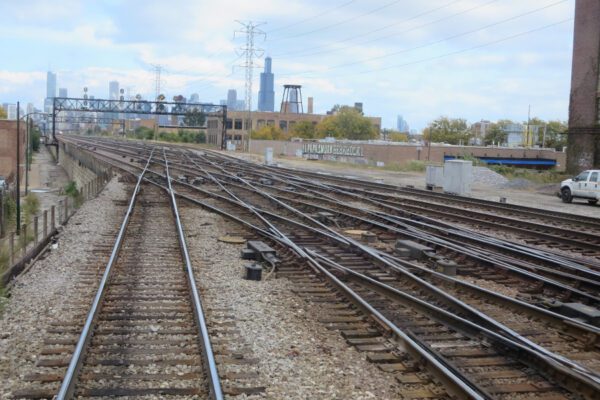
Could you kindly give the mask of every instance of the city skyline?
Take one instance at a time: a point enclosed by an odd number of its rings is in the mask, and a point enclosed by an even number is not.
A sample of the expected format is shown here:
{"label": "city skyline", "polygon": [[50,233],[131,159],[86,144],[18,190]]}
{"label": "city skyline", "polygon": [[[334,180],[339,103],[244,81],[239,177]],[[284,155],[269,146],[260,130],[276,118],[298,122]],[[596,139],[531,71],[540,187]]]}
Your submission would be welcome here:
{"label": "city skyline", "polygon": [[[277,73],[274,78],[275,104],[280,101],[283,84],[301,84],[305,98],[314,96],[315,112],[323,113],[336,104],[364,103],[366,115],[382,115],[384,127],[395,128],[397,115],[400,109],[413,128],[421,129],[441,114],[476,121],[481,118],[525,120],[530,103],[532,114],[544,119],[567,119],[568,107],[574,0],[531,4],[514,0],[484,2],[429,0],[412,4],[386,3],[382,1],[326,4],[303,0],[281,7],[276,0],[260,0],[255,5],[233,0],[219,5],[176,3],[144,6],[137,2],[92,4],[74,0],[56,4],[38,0],[25,17],[19,5],[8,5],[4,11],[7,20],[0,29],[8,43],[5,60],[0,70],[0,101],[42,104],[47,70],[57,72],[60,85],[74,97],[82,97],[84,85],[97,97],[105,97],[107,81],[116,80],[133,95],[139,93],[146,98],[153,97],[155,85],[154,65],[162,65],[161,88],[168,98],[180,94],[198,93],[203,102],[217,103],[228,89],[244,90],[244,72],[234,50],[244,43],[240,38],[232,39],[236,19],[264,20],[267,40],[258,39],[256,44],[272,57]],[[182,13],[189,16],[212,15],[201,29],[176,22]],[[147,25],[167,25],[175,27],[170,35],[159,35],[146,30]],[[224,7],[235,10],[234,16],[218,12]],[[258,100],[259,79],[254,79],[254,96]],[[265,59],[255,59],[255,65],[264,68]],[[24,48],[32,52],[36,57],[24,56]]]}

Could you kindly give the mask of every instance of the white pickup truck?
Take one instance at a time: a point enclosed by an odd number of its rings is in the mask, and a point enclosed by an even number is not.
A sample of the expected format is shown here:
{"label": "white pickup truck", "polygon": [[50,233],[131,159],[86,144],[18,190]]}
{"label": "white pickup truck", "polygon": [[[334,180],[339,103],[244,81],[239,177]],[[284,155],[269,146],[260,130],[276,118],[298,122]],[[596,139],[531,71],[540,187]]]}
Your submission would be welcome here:
{"label": "white pickup truck", "polygon": [[560,187],[560,191],[557,195],[566,203],[571,203],[574,198],[587,199],[589,204],[596,204],[600,198],[600,170],[587,170],[572,178],[561,182]]}

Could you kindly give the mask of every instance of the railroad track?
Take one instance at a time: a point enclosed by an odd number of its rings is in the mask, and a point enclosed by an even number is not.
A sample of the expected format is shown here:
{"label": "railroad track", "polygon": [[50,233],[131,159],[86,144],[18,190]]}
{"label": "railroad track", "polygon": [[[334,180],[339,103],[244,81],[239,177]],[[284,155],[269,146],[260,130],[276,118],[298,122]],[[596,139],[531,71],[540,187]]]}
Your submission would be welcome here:
{"label": "railroad track", "polygon": [[[320,273],[320,279],[344,294],[356,307],[375,319],[388,335],[392,332],[396,343],[403,343],[403,348],[410,348],[412,357],[427,360],[428,371],[444,384],[449,393],[470,398],[513,398],[520,395],[529,398],[573,398],[579,396],[592,398],[598,393],[597,366],[592,360],[599,354],[596,345],[597,332],[590,328],[574,328],[591,335],[592,342],[577,347],[569,347],[566,342],[583,339],[574,337],[565,340],[560,333],[562,326],[539,340],[548,320],[540,322],[528,333],[524,333],[527,314],[544,312],[520,307],[521,319],[497,321],[489,315],[500,319],[499,306],[491,304],[485,311],[491,315],[472,309],[475,304],[483,308],[482,298],[470,292],[471,300],[458,300],[460,290],[453,291],[447,287],[443,290],[417,277],[402,264],[363,243],[344,236],[334,229],[316,220],[310,215],[287,204],[239,176],[239,172],[228,171],[226,162],[218,165],[201,157],[182,154],[178,151],[169,151],[164,157],[172,160],[175,169],[191,174],[202,174],[203,182],[197,186],[184,182],[176,182],[178,196],[228,217],[278,245],[290,249],[304,264]],[[143,158],[145,149],[131,149],[132,165],[136,154]],[[575,354],[587,361],[581,364],[568,358]],[[161,174],[156,168],[154,184],[160,185]],[[511,304],[509,299],[504,299],[505,305]],[[418,330],[420,326],[432,328]],[[463,351],[470,346],[472,351]]]}
{"label": "railroad track", "polygon": [[[141,398],[146,396],[184,398],[223,399],[223,394],[202,305],[195,281],[179,217],[177,203],[172,192],[144,182],[144,177],[153,155],[151,151],[145,167],[140,174],[108,262],[57,395],[56,399],[111,397]],[[40,392],[26,390],[17,394],[17,398],[39,398]],[[165,186],[170,189],[170,183],[166,180]]]}

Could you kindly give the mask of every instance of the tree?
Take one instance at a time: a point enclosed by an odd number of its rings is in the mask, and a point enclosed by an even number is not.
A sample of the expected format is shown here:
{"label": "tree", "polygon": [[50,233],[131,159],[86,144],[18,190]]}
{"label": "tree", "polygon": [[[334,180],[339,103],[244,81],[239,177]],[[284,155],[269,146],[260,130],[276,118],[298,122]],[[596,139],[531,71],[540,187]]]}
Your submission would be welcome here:
{"label": "tree", "polygon": [[185,116],[183,121],[186,126],[193,127],[200,127],[204,126],[206,119],[206,114],[197,109],[193,109],[186,112]]}
{"label": "tree", "polygon": [[316,135],[316,130],[315,126],[312,122],[308,121],[300,121],[293,126],[291,130],[291,136],[296,137],[307,139],[314,139]]}
{"label": "tree", "polygon": [[0,108],[0,119],[5,119],[7,118],[7,114],[5,110],[1,107]]}
{"label": "tree", "polygon": [[40,148],[41,134],[38,128],[34,127],[31,131],[30,138],[32,151],[37,152],[38,152]]}
{"label": "tree", "polygon": [[328,137],[343,138],[353,140],[365,140],[377,138],[378,132],[372,124],[370,120],[362,115],[359,111],[352,107],[342,106],[335,115],[327,117],[317,125],[317,137]]}
{"label": "tree", "polygon": [[335,137],[339,137],[339,134],[335,116],[328,116],[317,124],[316,129],[316,138]]}
{"label": "tree", "polygon": [[468,128],[467,121],[461,118],[453,119],[443,116],[430,123],[427,128],[424,129],[423,134],[425,140],[433,142],[442,142],[455,145],[462,144],[468,144],[472,134]]}
{"label": "tree", "polygon": [[566,121],[554,120],[547,122],[546,129],[545,146],[549,148],[553,148],[557,150],[562,150],[563,147],[567,145],[567,132],[568,126]]}
{"label": "tree", "polygon": [[408,142],[409,138],[408,134],[407,133],[403,133],[392,129],[384,129],[383,132],[383,137],[393,142]]}
{"label": "tree", "polygon": [[497,123],[493,123],[489,129],[484,139],[484,145],[501,145],[506,143],[508,138],[508,133],[504,130],[502,126]]}
{"label": "tree", "polygon": [[281,128],[271,125],[265,125],[260,128],[256,130],[251,132],[251,138],[257,140],[286,140],[287,138]]}

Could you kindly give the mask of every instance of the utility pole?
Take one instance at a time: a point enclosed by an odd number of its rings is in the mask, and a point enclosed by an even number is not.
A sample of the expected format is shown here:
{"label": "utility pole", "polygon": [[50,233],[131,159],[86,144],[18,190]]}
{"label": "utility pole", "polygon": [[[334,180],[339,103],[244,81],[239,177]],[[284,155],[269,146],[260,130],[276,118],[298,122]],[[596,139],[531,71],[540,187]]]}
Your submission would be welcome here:
{"label": "utility pole", "polygon": [[16,136],[17,140],[16,148],[17,152],[16,157],[16,210],[16,231],[17,235],[20,235],[20,216],[21,212],[20,201],[20,104],[21,103],[17,102],[17,132]]}
{"label": "utility pole", "polygon": [[245,56],[245,61],[242,65],[245,69],[245,99],[247,111],[247,117],[246,126],[248,142],[246,151],[250,151],[250,146],[252,127],[252,88],[254,61],[254,57],[260,58],[264,54],[264,50],[259,48],[255,48],[254,43],[254,39],[255,35],[262,36],[264,41],[266,38],[266,33],[258,28],[259,26],[264,24],[264,22],[257,22],[257,23],[250,21],[245,22],[236,20],[243,28],[234,32],[234,39],[236,33],[245,35],[246,39],[245,45],[239,49],[238,56]]}
{"label": "utility pole", "polygon": [[526,147],[529,147],[530,139],[530,119],[531,109],[531,105],[529,105],[528,110],[528,118],[526,132]]}

